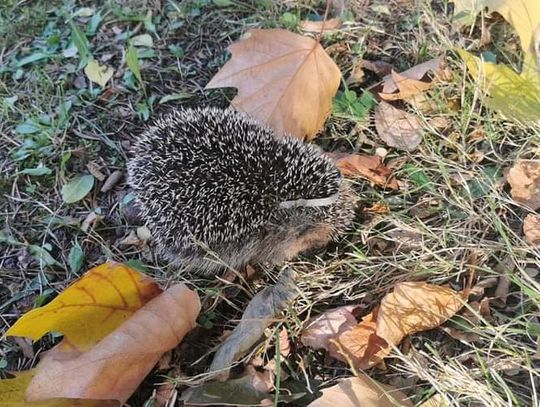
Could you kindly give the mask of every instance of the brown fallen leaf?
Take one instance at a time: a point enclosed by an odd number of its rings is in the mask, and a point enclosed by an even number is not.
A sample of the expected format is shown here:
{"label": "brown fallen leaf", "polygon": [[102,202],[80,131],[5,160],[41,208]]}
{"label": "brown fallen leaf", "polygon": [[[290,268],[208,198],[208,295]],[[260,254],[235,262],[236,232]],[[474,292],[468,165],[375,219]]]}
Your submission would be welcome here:
{"label": "brown fallen leaf", "polygon": [[378,155],[372,156],[357,154],[338,153],[329,155],[334,159],[336,165],[345,177],[357,177],[366,179],[377,185],[395,190],[399,189],[396,179],[390,179],[391,174],[391,170],[386,167],[382,162],[382,158]]}
{"label": "brown fallen leaf", "polygon": [[465,302],[464,295],[446,287],[420,282],[404,282],[396,285],[393,292],[385,296],[381,302],[380,309],[378,314],[376,334],[394,345],[399,344],[403,338],[407,335],[421,331],[432,329],[440,325],[461,309]]}
{"label": "brown fallen leaf", "polygon": [[459,293],[449,288],[443,287],[421,282],[404,282],[396,285],[393,292],[386,295],[382,300],[379,308],[364,317],[359,324],[342,332],[329,340],[331,344],[330,354],[338,359],[352,363],[356,369],[366,369],[381,363],[386,356],[391,352],[393,346],[397,346],[405,336],[417,332],[432,329],[438,326],[454,315],[463,305],[466,297],[465,293]]}
{"label": "brown fallen leaf", "polygon": [[375,110],[375,123],[378,135],[387,145],[410,152],[414,151],[422,141],[422,123],[417,117],[407,112],[400,110],[385,102],[381,101]]}
{"label": "brown fallen leaf", "polygon": [[402,100],[407,100],[420,93],[431,88],[433,83],[420,81],[397,73],[393,71],[391,75],[394,82],[398,88],[398,93],[379,93],[380,98],[387,101]]}
{"label": "brown fallen leaf", "polygon": [[65,352],[60,348],[54,348],[43,356],[37,368],[36,373],[26,391],[26,400],[31,401],[41,401],[56,398],[76,398],[98,400],[119,400],[122,404],[130,397],[164,352],[177,346],[187,332],[194,328],[200,308],[198,295],[181,283],[170,288],[149,302],[136,312],[132,317],[86,352]]}
{"label": "brown fallen leaf", "polygon": [[360,66],[375,73],[378,77],[385,77],[391,74],[391,72],[395,70],[395,68],[392,64],[382,61],[374,61],[362,60],[357,64]]}
{"label": "brown fallen leaf", "polygon": [[507,180],[511,187],[511,194],[514,200],[527,206],[535,210],[540,208],[540,160],[518,160],[510,170],[507,175]]}
{"label": "brown fallen leaf", "polygon": [[281,275],[277,283],[273,286],[267,287],[255,295],[246,308],[239,323],[228,337],[224,341],[216,353],[209,369],[210,372],[217,373],[220,380],[225,380],[229,374],[229,370],[234,362],[252,347],[261,337],[268,326],[275,321],[276,316],[281,313],[288,303],[298,295],[298,289],[294,282],[294,272],[290,269],[286,269]]}
{"label": "brown fallen leaf", "polygon": [[338,384],[322,390],[323,395],[319,398],[308,405],[308,407],[376,407],[394,407],[398,406],[407,407],[412,407],[413,405],[403,393],[391,386],[380,383],[362,373],[356,377],[352,377],[340,380]]}
{"label": "brown fallen leaf", "polygon": [[[407,70],[400,73],[400,77],[403,77],[420,81],[429,71],[436,73],[442,71],[444,65],[443,62],[443,58],[439,57],[427,61],[417,65]],[[393,93],[400,90],[391,73],[383,78],[383,86],[382,93],[387,93],[385,94]]]}
{"label": "brown fallen leaf", "polygon": [[333,30],[337,29],[341,26],[341,22],[340,18],[330,18],[332,19],[317,21],[305,20],[300,23],[300,29],[307,32],[317,32]]}
{"label": "brown fallen leaf", "polygon": [[339,86],[341,74],[339,69],[317,41],[285,30],[271,29],[267,30],[250,30],[250,37],[230,46],[232,57],[210,81],[205,88],[234,87],[238,88],[238,93],[231,103],[236,110],[242,111],[273,128],[277,134],[291,134],[300,138],[312,139],[322,126],[332,109],[332,101]]}
{"label": "brown fallen leaf", "polygon": [[533,214],[529,214],[524,218],[523,231],[525,236],[525,240],[529,243],[533,245],[540,245],[540,216]]}
{"label": "brown fallen leaf", "polygon": [[304,345],[316,349],[323,349],[328,350],[330,345],[330,340],[335,338],[342,332],[353,328],[358,322],[352,313],[358,306],[344,306],[327,311],[320,315],[309,320],[302,332],[301,341]]}
{"label": "brown fallen leaf", "polygon": [[376,334],[376,316],[378,311],[377,310],[364,317],[360,323],[352,328],[343,332],[334,340],[330,341],[331,345],[329,354],[337,359],[351,363],[358,370],[363,370],[372,367],[381,363],[386,356],[390,353],[391,349],[385,339],[382,338]]}

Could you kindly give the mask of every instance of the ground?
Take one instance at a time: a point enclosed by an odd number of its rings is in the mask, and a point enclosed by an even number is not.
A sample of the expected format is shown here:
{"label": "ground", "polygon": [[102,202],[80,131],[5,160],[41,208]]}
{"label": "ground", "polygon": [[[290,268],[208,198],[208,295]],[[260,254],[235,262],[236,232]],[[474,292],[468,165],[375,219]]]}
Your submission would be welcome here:
{"label": "ground", "polygon": [[[354,181],[361,203],[355,225],[345,238],[321,251],[300,257],[288,264],[297,272],[302,295],[272,327],[258,353],[267,360],[274,356],[273,338],[285,327],[292,351],[283,369],[292,380],[305,383],[305,376],[325,385],[352,374],[346,365],[300,345],[301,326],[311,316],[340,305],[359,304],[366,314],[399,281],[422,280],[463,288],[472,272],[475,281],[486,284],[485,296],[491,297],[489,318],[482,318],[468,329],[479,336],[475,342],[460,341],[438,329],[410,336],[383,369],[369,371],[371,376],[402,389],[417,404],[439,391],[455,405],[526,406],[538,405],[539,361],[532,358],[538,348],[540,291],[538,280],[539,251],[523,241],[522,222],[528,210],[512,201],[503,175],[517,158],[533,158],[540,154],[540,129],[507,121],[485,107],[483,98],[452,48],[460,45],[476,53],[488,52],[504,61],[519,65],[519,41],[501,18],[479,19],[473,29],[456,30],[451,24],[452,4],[447,2],[353,0],[347,3],[342,29],[324,35],[321,42],[343,72],[342,92],[354,66],[360,59],[390,63],[399,71],[442,55],[453,75],[432,94],[434,107],[430,111],[409,109],[427,123],[423,143],[413,154],[388,148],[387,163],[393,163],[400,191],[383,190],[365,181]],[[176,272],[153,257],[151,244],[128,245],[124,241],[139,225],[124,176],[108,192],[100,192],[104,182],[98,180],[88,197],[70,205],[62,201],[61,187],[72,177],[92,171],[107,177],[115,171],[124,172],[130,145],[153,116],[181,105],[226,106],[234,91],[204,90],[204,86],[229,57],[225,48],[251,28],[283,28],[298,31],[298,21],[324,15],[324,4],[314,1],[204,1],[126,0],[115,2],[92,2],[92,12],[79,11],[88,1],[4,1],[0,8],[0,206],[2,217],[0,241],[0,332],[4,332],[22,313],[51,299],[86,270],[109,259],[134,262],[165,285],[180,279],[197,288],[204,304],[199,326],[171,356],[170,369],[155,370],[129,403],[141,406],[164,375],[177,380],[182,391],[187,377],[203,373],[223,332],[234,327],[249,299],[278,276],[279,268],[234,282]],[[360,118],[331,116],[316,143],[329,151],[373,153],[382,144],[369,117]],[[111,84],[105,91],[87,80],[71,45],[71,22],[86,33],[93,58],[116,68]],[[127,37],[149,32],[154,43],[140,58],[144,91],[126,65]],[[36,361],[10,340],[0,343],[0,373],[31,367]],[[70,265],[69,254],[73,247],[80,247],[85,258],[81,268]],[[358,93],[380,80],[369,73],[361,82],[348,85]],[[51,170],[39,176],[20,173],[41,165]],[[34,352],[49,347],[53,337],[34,345]],[[98,12],[102,19],[93,31],[92,19]],[[388,207],[388,211],[368,210],[377,204]],[[444,119],[444,126],[430,126],[434,119]]]}

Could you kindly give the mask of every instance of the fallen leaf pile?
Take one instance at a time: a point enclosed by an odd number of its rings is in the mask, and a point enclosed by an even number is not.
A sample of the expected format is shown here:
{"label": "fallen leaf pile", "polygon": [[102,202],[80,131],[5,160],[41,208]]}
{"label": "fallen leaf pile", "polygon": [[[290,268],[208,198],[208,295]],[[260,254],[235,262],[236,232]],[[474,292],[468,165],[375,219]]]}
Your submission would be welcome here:
{"label": "fallen leaf pile", "polygon": [[351,313],[352,308],[339,308],[328,312],[308,322],[302,336],[302,343],[308,346],[325,349],[335,358],[351,363],[355,368],[363,370],[381,363],[390,353],[393,347],[399,345],[405,336],[418,332],[435,328],[451,317],[463,306],[466,296],[451,289],[422,282],[407,282],[396,285],[393,292],[386,295],[382,300],[380,306],[366,316],[358,323]]}
{"label": "fallen leaf pile", "polygon": [[49,332],[63,333],[64,337],[58,345],[41,355],[41,360],[33,370],[17,374],[14,379],[0,381],[0,394],[6,394],[11,405],[24,405],[23,400],[61,406],[82,405],[87,406],[100,405],[91,400],[108,400],[113,406],[126,401],[165,352],[177,346],[187,332],[193,328],[200,309],[198,296],[182,284],[175,285],[163,292],[153,280],[122,264],[107,263],[89,271],[47,305],[33,310],[24,315],[6,332],[6,336],[26,337],[36,341]]}

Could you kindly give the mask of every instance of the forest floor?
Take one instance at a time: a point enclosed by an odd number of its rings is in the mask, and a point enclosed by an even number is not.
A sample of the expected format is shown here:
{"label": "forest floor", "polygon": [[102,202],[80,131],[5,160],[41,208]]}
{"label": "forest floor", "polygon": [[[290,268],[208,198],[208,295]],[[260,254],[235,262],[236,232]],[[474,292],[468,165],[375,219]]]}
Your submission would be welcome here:
{"label": "forest floor", "polygon": [[[512,201],[504,176],[517,158],[537,158],[540,154],[540,129],[503,120],[484,106],[483,98],[453,48],[458,46],[476,53],[489,53],[504,61],[519,62],[519,44],[510,26],[499,17],[479,18],[475,25],[458,31],[452,24],[452,4],[445,1],[381,0],[353,0],[347,3],[341,28],[323,34],[321,43],[343,72],[342,92],[360,60],[384,61],[400,72],[434,57],[443,57],[453,76],[432,93],[434,109],[407,108],[427,124],[421,147],[411,153],[388,148],[377,138],[372,114],[357,118],[332,115],[315,142],[328,151],[373,153],[377,148],[386,147],[400,190],[384,190],[359,179],[353,184],[362,202],[353,228],[342,240],[324,249],[287,263],[297,274],[302,295],[268,331],[268,338],[257,350],[264,361],[273,359],[275,338],[285,329],[291,349],[284,368],[288,380],[326,385],[351,374],[348,365],[302,345],[298,336],[309,317],[342,305],[358,304],[365,315],[399,282],[424,280],[461,289],[474,272],[474,283],[485,287],[478,298],[489,297],[489,315],[480,315],[468,324],[468,338],[456,339],[440,328],[409,336],[382,369],[372,368],[369,376],[403,390],[417,406],[439,392],[453,405],[486,406],[538,406],[540,382],[539,362],[540,251],[523,240],[523,219],[530,210]],[[233,329],[251,297],[276,279],[280,267],[233,281],[184,273],[168,268],[153,255],[152,246],[135,233],[140,224],[133,209],[132,196],[123,176],[130,146],[152,118],[178,106],[227,106],[234,91],[203,89],[229,56],[225,48],[252,28],[283,28],[299,32],[299,21],[324,15],[324,4],[306,1],[206,1],[130,0],[93,2],[44,0],[26,1],[6,0],[0,7],[0,334],[23,313],[50,300],[86,270],[109,259],[137,265],[165,285],[182,280],[197,288],[204,304],[199,326],[171,356],[168,369],[154,370],[129,403],[141,407],[164,377],[184,377],[204,373],[224,331]],[[79,64],[69,19],[87,36],[89,50],[95,59],[116,69],[106,90],[89,82]],[[51,336],[23,352],[12,339],[0,343],[0,375],[34,366],[39,349],[46,349],[55,338]],[[66,204],[60,191],[70,178],[87,173],[95,175],[93,190],[81,201]],[[149,33],[153,43],[141,45],[139,55],[144,92],[125,62],[128,37]],[[366,70],[364,77],[349,81],[348,89],[361,92],[381,79]],[[122,174],[110,188],[101,190],[111,173]],[[81,268],[68,258],[70,251],[83,262]]]}

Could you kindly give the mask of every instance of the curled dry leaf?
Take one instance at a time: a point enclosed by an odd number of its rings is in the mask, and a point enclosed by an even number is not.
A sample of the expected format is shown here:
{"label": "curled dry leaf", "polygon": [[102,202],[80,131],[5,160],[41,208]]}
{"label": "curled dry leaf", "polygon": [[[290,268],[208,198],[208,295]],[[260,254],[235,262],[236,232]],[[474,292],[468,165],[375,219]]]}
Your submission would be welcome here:
{"label": "curled dry leaf", "polygon": [[170,288],[146,304],[118,328],[104,338],[88,351],[81,353],[71,352],[67,354],[60,349],[55,348],[43,357],[26,392],[26,400],[31,401],[40,401],[56,398],[75,398],[99,400],[118,400],[124,404],[157,362],[163,353],[175,347],[196,324],[196,319],[200,310],[200,303],[197,294],[181,283]]}
{"label": "curled dry leaf", "polygon": [[216,353],[209,369],[210,372],[219,372],[219,378],[224,381],[228,376],[231,365],[246,352],[259,340],[268,326],[275,321],[276,316],[287,306],[287,304],[297,296],[298,290],[294,282],[294,272],[290,269],[286,269],[281,275],[277,283],[273,286],[267,287],[255,295],[248,305],[239,323],[232,332],[225,340]]}
{"label": "curled dry leaf", "polygon": [[267,30],[250,30],[250,37],[230,46],[232,57],[221,69],[208,84],[205,88],[234,87],[238,89],[238,93],[231,103],[234,108],[244,112],[273,128],[277,134],[291,134],[300,138],[312,139],[322,126],[332,109],[332,101],[339,86],[341,74],[339,69],[317,41],[311,38],[298,35],[285,30],[271,29]]}
{"label": "curled dry leaf", "polygon": [[533,245],[540,245],[540,215],[528,214],[524,220],[523,231],[527,242]]}
{"label": "curled dry leaf", "polygon": [[364,374],[358,375],[360,376],[347,378],[339,381],[337,385],[327,388],[322,391],[323,395],[318,399],[309,404],[308,407],[333,407],[337,406],[342,407],[393,407],[397,406],[412,407],[413,405],[403,393],[391,386],[380,383]]}
{"label": "curled dry leaf", "polygon": [[[403,72],[399,73],[399,78],[406,78],[419,81],[430,71],[436,74],[442,71],[444,66],[443,58],[439,57],[427,61],[417,65]],[[399,87],[395,80],[393,74],[388,74],[383,79],[383,86],[382,93],[388,94],[393,93],[399,90]]]}
{"label": "curled dry leaf", "polygon": [[342,332],[350,329],[357,325],[357,321],[352,312],[358,307],[354,306],[344,306],[327,311],[316,317],[312,318],[307,322],[306,326],[302,332],[301,341],[304,345],[316,349],[321,349],[329,350],[330,340],[333,339]]}
{"label": "curled dry leaf", "polygon": [[432,83],[428,82],[425,82],[410,78],[392,71],[391,75],[394,82],[398,88],[399,91],[396,93],[379,93],[380,98],[387,101],[400,100],[407,100],[426,90],[430,89],[432,87]]}
{"label": "curled dry leaf", "polygon": [[357,177],[366,179],[377,185],[395,190],[399,189],[396,179],[390,179],[391,174],[391,170],[382,163],[382,159],[379,155],[371,156],[356,154],[336,153],[338,154],[329,154],[330,157],[334,159],[336,165],[344,176],[349,177]]}
{"label": "curled dry leaf", "polygon": [[341,25],[341,20],[338,18],[330,18],[332,19],[317,21],[307,20],[301,21],[300,26],[301,30],[308,32],[318,32],[338,29]]}
{"label": "curled dry leaf", "polygon": [[422,141],[422,123],[417,117],[407,112],[398,109],[383,101],[377,107],[375,111],[375,123],[378,135],[387,145],[411,152],[415,150]]}
{"label": "curled dry leaf", "polygon": [[518,160],[515,164],[509,171],[506,178],[511,186],[511,195],[515,201],[526,205],[535,210],[540,208],[540,160]]}

